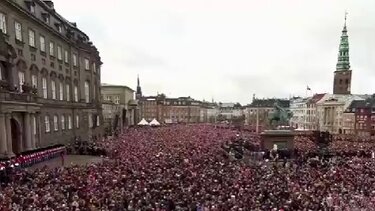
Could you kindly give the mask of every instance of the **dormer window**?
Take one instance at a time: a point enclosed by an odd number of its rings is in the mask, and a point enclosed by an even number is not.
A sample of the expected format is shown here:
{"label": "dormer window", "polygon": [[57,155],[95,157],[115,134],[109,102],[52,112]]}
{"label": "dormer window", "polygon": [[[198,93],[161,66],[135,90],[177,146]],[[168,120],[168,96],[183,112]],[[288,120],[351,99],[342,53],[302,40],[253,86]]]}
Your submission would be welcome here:
{"label": "dormer window", "polygon": [[25,0],[25,4],[26,4],[28,8],[31,13],[35,14],[35,2],[32,0]]}
{"label": "dormer window", "polygon": [[55,25],[57,29],[59,32],[60,33],[64,32],[63,31],[62,24],[58,23],[55,23]]}
{"label": "dormer window", "polygon": [[42,13],[42,18],[45,23],[49,24],[50,22],[50,15],[47,13]]}

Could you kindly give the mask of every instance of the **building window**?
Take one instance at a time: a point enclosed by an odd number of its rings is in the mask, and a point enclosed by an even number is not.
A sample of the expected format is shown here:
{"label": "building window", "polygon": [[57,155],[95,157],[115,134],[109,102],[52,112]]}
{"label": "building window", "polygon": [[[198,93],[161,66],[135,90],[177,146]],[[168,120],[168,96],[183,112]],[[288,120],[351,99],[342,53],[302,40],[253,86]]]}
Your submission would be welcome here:
{"label": "building window", "polygon": [[41,35],[40,38],[40,50],[41,52],[45,52],[46,50],[45,37]]}
{"label": "building window", "polygon": [[90,66],[89,59],[85,58],[84,60],[85,64],[85,70],[90,70]]}
{"label": "building window", "polygon": [[63,31],[63,29],[61,25],[59,25],[57,26],[59,33],[62,33]]}
{"label": "building window", "polygon": [[49,43],[50,52],[50,56],[54,56],[55,55],[54,52],[54,43],[52,42]]}
{"label": "building window", "polygon": [[22,85],[24,85],[25,81],[25,73],[20,71],[18,72],[19,82],[19,89],[22,93],[23,89],[22,91]]}
{"label": "building window", "polygon": [[64,91],[63,84],[61,81],[59,84],[59,99],[62,101],[64,97],[63,94],[63,89]]}
{"label": "building window", "polygon": [[100,124],[100,119],[99,115],[97,115],[96,122],[96,126],[98,126],[99,128]]}
{"label": "building window", "polygon": [[72,118],[70,114],[68,117],[68,129],[72,129]]}
{"label": "building window", "polygon": [[89,123],[89,128],[93,128],[93,121],[92,114],[88,114],[89,119],[88,117]]}
{"label": "building window", "polygon": [[45,116],[45,132],[48,132],[46,133],[50,132],[50,125],[49,116]]}
{"label": "building window", "polygon": [[64,130],[65,130],[65,116],[63,115],[61,115],[61,129]]}
{"label": "building window", "polygon": [[76,67],[77,67],[77,54],[73,54],[73,66]]}
{"label": "building window", "polygon": [[35,47],[35,32],[33,30],[29,29],[29,44],[31,47]]}
{"label": "building window", "polygon": [[32,75],[31,77],[32,81],[31,79],[32,83],[32,87],[34,88],[37,88],[38,87],[37,76],[36,75]]}
{"label": "building window", "polygon": [[79,116],[80,115],[76,115],[76,128],[79,128],[80,126],[80,125],[79,122],[80,124]]}
{"label": "building window", "polygon": [[88,81],[85,81],[84,85],[85,97],[85,102],[88,103],[90,102],[90,86]]}
{"label": "building window", "polygon": [[74,85],[74,101],[77,102],[78,102],[78,89],[77,85]]}
{"label": "building window", "polygon": [[52,99],[56,99],[56,83],[53,79],[51,82]]}
{"label": "building window", "polygon": [[47,81],[45,77],[43,77],[42,80],[42,84],[43,94],[43,98],[47,99],[48,97],[48,96]]}
{"label": "building window", "polygon": [[34,115],[32,119],[33,119],[33,134],[36,135],[37,133],[37,123],[36,118]]}
{"label": "building window", "polygon": [[7,27],[6,18],[5,14],[1,13],[0,14],[0,29],[5,35],[7,32]]}
{"label": "building window", "polygon": [[92,65],[93,69],[93,72],[96,73],[96,65],[95,61]]}
{"label": "building window", "polygon": [[57,52],[58,60],[60,60],[61,62],[62,58],[62,47],[58,45],[57,48]]}
{"label": "building window", "polygon": [[49,24],[50,22],[50,18],[48,13],[42,13],[42,17],[45,23]]}
{"label": "building window", "polygon": [[70,101],[70,85],[68,84],[66,84],[66,100],[69,101]]}
{"label": "building window", "polygon": [[115,101],[114,99],[115,103],[116,104],[120,104],[120,97],[119,96],[115,96]]}
{"label": "building window", "polygon": [[68,63],[69,61],[68,55],[68,51],[66,49],[64,52],[64,59],[65,63]]}
{"label": "building window", "polygon": [[54,124],[54,131],[58,131],[58,119],[57,115],[54,115],[54,120],[53,118]]}
{"label": "building window", "polygon": [[19,22],[15,21],[15,28],[16,40],[20,41],[24,40],[22,38],[22,26]]}

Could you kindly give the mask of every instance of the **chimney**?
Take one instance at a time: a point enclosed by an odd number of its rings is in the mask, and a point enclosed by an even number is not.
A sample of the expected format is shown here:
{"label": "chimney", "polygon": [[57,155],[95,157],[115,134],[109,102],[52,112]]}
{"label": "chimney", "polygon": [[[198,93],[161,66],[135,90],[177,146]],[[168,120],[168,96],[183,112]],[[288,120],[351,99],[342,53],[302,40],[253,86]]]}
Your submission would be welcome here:
{"label": "chimney", "polygon": [[52,9],[54,9],[54,3],[50,0],[43,0],[43,1],[46,5]]}

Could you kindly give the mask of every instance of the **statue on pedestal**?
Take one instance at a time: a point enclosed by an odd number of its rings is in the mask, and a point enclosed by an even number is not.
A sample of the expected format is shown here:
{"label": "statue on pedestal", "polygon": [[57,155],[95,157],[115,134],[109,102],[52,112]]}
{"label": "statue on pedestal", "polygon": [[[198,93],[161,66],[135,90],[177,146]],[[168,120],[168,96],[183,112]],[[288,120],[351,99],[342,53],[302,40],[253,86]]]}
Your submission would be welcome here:
{"label": "statue on pedestal", "polygon": [[274,111],[272,115],[270,116],[269,120],[270,126],[271,124],[272,129],[276,129],[280,126],[289,126],[289,122],[293,114],[292,112],[283,108],[279,105],[278,106],[278,102],[275,102],[274,107]]}

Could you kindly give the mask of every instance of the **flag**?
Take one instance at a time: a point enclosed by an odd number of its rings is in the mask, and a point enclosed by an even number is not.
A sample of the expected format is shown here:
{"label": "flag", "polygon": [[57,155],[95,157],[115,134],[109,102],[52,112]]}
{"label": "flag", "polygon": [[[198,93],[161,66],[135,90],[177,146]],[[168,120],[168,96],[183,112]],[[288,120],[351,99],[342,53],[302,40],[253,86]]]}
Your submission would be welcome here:
{"label": "flag", "polygon": [[307,85],[307,90],[311,90],[312,89],[308,86]]}

